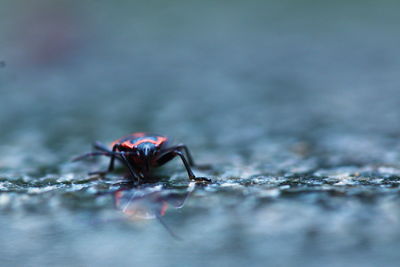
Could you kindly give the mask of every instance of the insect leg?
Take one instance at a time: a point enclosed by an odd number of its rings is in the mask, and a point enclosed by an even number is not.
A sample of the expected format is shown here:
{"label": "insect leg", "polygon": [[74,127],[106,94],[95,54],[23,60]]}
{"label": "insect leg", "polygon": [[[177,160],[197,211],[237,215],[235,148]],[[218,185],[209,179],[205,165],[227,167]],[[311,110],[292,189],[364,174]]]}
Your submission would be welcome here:
{"label": "insect leg", "polygon": [[188,174],[190,180],[197,181],[204,181],[208,182],[212,181],[206,178],[196,178],[191,169],[190,165],[186,159],[183,153],[176,148],[171,148],[174,149],[163,154],[159,157],[157,161],[159,165],[162,165],[167,162],[173,159],[174,157],[179,156],[181,159],[185,167]]}
{"label": "insect leg", "polygon": [[[93,148],[97,150],[106,152],[110,152],[110,149],[105,145],[98,141],[97,141],[93,143]],[[113,146],[113,151],[115,151],[114,148]]]}
{"label": "insect leg", "polygon": [[91,172],[88,174],[92,175],[96,174],[103,175],[107,173],[112,172],[114,169],[114,163],[116,158],[119,159],[120,159],[117,155],[118,152],[116,152],[118,146],[116,143],[113,147],[111,151],[99,142],[97,142],[92,146],[96,149],[103,151],[105,151],[110,154],[110,161],[108,169],[105,171],[99,171]]}
{"label": "insect leg", "polygon": [[131,164],[126,157],[124,152],[121,152],[120,154],[123,161],[128,168],[130,173],[132,177],[132,178],[136,178],[137,183],[139,183],[141,179],[140,175],[137,173]]}
{"label": "insect leg", "polygon": [[198,169],[207,170],[211,168],[211,166],[207,164],[205,164],[199,165],[195,163],[191,154],[187,146],[183,144],[179,144],[170,148],[169,149],[173,150],[184,151],[189,164],[191,167],[195,167]]}
{"label": "insect leg", "polygon": [[[116,158],[118,157],[114,154],[112,154],[109,165],[107,172],[112,172],[114,170],[114,166],[115,158]],[[112,152],[116,152],[117,146],[118,145],[114,145],[112,149]]]}
{"label": "insect leg", "polygon": [[184,150],[187,158],[188,160],[189,165],[193,167],[193,166],[197,166],[196,165],[194,162],[193,158],[186,145],[182,144],[178,144],[180,145],[175,146],[175,149],[180,150],[178,151]]}
{"label": "insect leg", "polygon": [[191,180],[195,179],[195,176],[192,171],[190,165],[184,156],[183,153],[177,150],[173,151],[172,150],[173,155],[178,156],[180,157],[187,171],[188,175]]}

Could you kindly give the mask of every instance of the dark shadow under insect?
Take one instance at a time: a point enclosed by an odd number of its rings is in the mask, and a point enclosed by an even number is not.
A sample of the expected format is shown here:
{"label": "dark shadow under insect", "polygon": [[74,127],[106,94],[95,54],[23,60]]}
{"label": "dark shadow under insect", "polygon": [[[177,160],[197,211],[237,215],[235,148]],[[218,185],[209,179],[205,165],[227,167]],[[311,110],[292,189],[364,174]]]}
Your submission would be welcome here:
{"label": "dark shadow under insect", "polygon": [[211,180],[207,178],[195,176],[191,168],[196,166],[190,153],[186,145],[181,144],[172,146],[169,145],[169,139],[165,136],[155,134],[151,134],[139,132],[119,139],[115,141],[111,144],[112,148],[111,149],[99,142],[95,142],[93,146],[96,151],[79,156],[73,159],[73,162],[94,156],[106,156],[110,157],[110,161],[108,169],[105,171],[92,172],[91,174],[99,174],[103,175],[114,170],[114,164],[116,159],[126,166],[133,181],[137,184],[145,183],[151,180],[150,173],[152,169],[163,165],[178,156],[182,161],[188,174],[190,180],[200,182],[211,182]]}

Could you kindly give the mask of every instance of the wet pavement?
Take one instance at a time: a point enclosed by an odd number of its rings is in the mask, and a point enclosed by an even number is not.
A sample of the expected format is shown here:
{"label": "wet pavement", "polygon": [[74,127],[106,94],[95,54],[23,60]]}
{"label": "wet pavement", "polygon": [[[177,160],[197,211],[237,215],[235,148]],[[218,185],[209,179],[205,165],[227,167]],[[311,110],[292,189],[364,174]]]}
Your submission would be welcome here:
{"label": "wet pavement", "polygon": [[[400,108],[399,71],[400,65],[398,4],[393,1],[368,2],[346,1],[312,3],[307,1],[162,2],[121,1],[121,4],[61,1],[57,4],[43,0],[34,5],[18,1],[5,1],[0,13],[0,218],[0,259],[4,266],[177,266],[397,266],[399,260],[400,234]],[[211,164],[210,170],[193,169],[197,175],[212,178],[213,184],[192,186],[181,163],[177,160],[156,171],[159,182],[138,188],[127,188],[122,167],[102,179],[86,173],[106,168],[107,158],[71,163],[73,157],[90,150],[93,140],[109,143],[122,136],[138,130],[165,134],[188,145],[197,163]]]}

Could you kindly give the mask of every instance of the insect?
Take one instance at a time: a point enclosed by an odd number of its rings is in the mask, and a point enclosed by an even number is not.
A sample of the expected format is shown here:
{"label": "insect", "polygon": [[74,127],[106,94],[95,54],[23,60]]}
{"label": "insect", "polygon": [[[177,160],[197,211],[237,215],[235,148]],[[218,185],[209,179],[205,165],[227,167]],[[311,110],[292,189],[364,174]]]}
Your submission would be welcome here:
{"label": "insect", "polygon": [[151,180],[151,170],[155,168],[163,165],[176,157],[179,157],[183,163],[185,167],[190,180],[201,182],[211,182],[211,180],[207,178],[195,176],[191,168],[196,166],[190,153],[186,145],[182,144],[170,146],[169,143],[169,138],[162,135],[139,132],[121,138],[111,143],[111,149],[99,142],[95,142],[93,146],[96,151],[79,156],[73,159],[74,162],[88,157],[97,156],[106,156],[110,157],[110,161],[107,171],[101,171],[93,172],[90,174],[101,174],[103,175],[114,170],[114,164],[116,159],[126,166],[129,171],[131,178],[137,183],[142,183]]}

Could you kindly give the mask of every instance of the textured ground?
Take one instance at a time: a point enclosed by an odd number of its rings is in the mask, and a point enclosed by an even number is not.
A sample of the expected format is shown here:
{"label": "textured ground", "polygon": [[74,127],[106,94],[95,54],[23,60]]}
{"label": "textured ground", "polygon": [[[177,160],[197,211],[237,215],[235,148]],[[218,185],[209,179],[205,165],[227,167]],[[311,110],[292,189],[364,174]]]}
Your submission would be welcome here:
{"label": "textured ground", "polygon": [[[397,266],[399,260],[400,232],[400,96],[398,71],[400,66],[398,4],[388,1],[372,2],[344,1],[313,3],[305,1],[231,1],[227,2],[153,1],[144,3],[127,1],[120,4],[65,1],[57,4],[45,3],[31,5],[22,1],[6,2],[0,12],[0,62],[0,212],[1,228],[0,260],[6,266],[139,266],[322,266]],[[114,203],[114,192],[123,178],[123,168],[102,180],[87,175],[88,171],[105,168],[107,161],[69,163],[72,157],[88,150],[93,139],[108,142],[133,131],[151,131],[169,135],[187,144],[198,162],[213,164],[210,170],[197,170],[196,174],[213,178],[214,184],[197,187],[181,209],[170,208],[162,220],[181,240],[173,237],[157,219],[139,219]],[[185,195],[187,184],[184,170],[177,160],[156,173],[163,181],[144,190],[123,191],[137,195],[165,186],[166,190],[133,203],[130,208],[158,210],[163,200],[172,203]]]}

